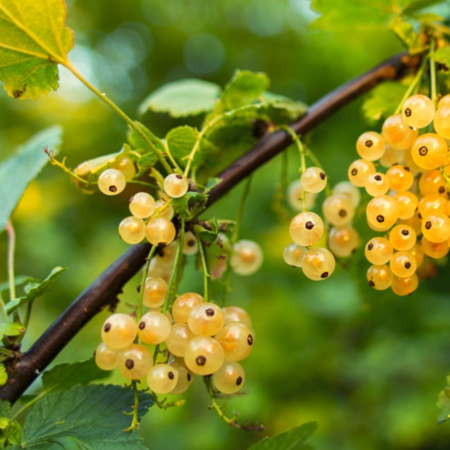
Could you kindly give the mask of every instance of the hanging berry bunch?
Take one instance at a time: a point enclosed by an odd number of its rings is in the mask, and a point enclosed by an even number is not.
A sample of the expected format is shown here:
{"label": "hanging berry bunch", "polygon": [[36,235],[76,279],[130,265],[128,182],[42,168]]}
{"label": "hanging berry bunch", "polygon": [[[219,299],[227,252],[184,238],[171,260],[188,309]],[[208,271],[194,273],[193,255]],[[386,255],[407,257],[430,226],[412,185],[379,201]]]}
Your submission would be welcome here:
{"label": "hanging berry bunch", "polygon": [[[351,164],[348,171],[348,178],[354,186],[365,189],[372,198],[368,203],[366,210],[367,223],[372,230],[382,234],[369,240],[365,247],[365,256],[372,265],[367,272],[367,279],[370,286],[377,290],[392,289],[395,294],[403,296],[413,293],[419,285],[417,270],[424,266],[425,257],[439,260],[448,254],[450,241],[449,196],[449,168],[450,160],[447,141],[450,137],[450,96],[446,95],[438,101],[434,55],[434,44],[432,41],[429,55],[423,56],[422,63],[394,114],[388,117],[382,125],[381,134],[373,131],[363,133],[357,140],[356,149],[360,158]],[[426,77],[426,70],[429,65],[429,87],[421,81]],[[431,92],[431,98],[422,92]]]}

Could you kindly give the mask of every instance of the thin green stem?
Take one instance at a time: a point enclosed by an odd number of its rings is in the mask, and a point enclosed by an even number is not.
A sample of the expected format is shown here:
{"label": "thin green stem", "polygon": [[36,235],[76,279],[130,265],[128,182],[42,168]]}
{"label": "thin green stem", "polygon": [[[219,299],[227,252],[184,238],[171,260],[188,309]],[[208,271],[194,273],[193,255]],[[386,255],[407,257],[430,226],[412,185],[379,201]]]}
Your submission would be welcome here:
{"label": "thin green stem", "polygon": [[128,428],[123,431],[127,432],[132,432],[135,428],[139,428],[138,414],[139,402],[139,393],[137,387],[137,381],[133,380],[132,383],[133,390],[134,396],[134,400],[132,418],[132,422],[129,428]]}
{"label": "thin green stem", "polygon": [[137,318],[137,322],[139,322],[142,316],[143,302],[144,293],[145,287],[145,283],[147,276],[147,275],[151,261],[157,249],[157,246],[152,246],[152,247],[148,255],[142,276],[141,281],[139,294],[138,305],[136,314]]}
{"label": "thin green stem", "polygon": [[65,162],[66,158],[64,158],[62,162],[60,162],[54,157],[53,152],[53,151],[47,149],[49,148],[45,148],[44,150],[47,155],[49,156],[51,164],[58,167],[75,179],[80,182],[87,185],[93,184],[88,181],[80,177],[74,172],[65,165]]}
{"label": "thin green stem", "polygon": [[[316,156],[311,150],[310,148],[305,148],[307,155],[311,160],[315,166],[320,168],[321,169],[325,172],[325,171],[322,165],[319,160]],[[330,186],[327,177],[327,183],[325,189],[327,197],[328,196],[332,195],[332,190]]]}
{"label": "thin green stem", "polygon": [[423,55],[421,65],[420,67],[410,84],[408,88],[403,96],[401,101],[397,107],[394,114],[399,114],[401,111],[403,107],[404,102],[408,99],[415,88],[419,83],[426,67],[427,56]]}
{"label": "thin green stem", "polygon": [[181,218],[181,222],[180,235],[178,244],[175,256],[174,264],[168,286],[164,303],[162,309],[163,315],[167,310],[178,288],[178,283],[182,260],[183,252],[184,239],[185,229],[185,219]]}
{"label": "thin green stem", "polygon": [[9,357],[13,355],[14,355],[14,351],[3,347],[0,347],[0,354],[4,355],[8,357]]}
{"label": "thin green stem", "polygon": [[24,412],[36,403],[46,395],[50,392],[46,390],[44,390],[44,391],[35,397],[24,405],[12,416],[11,420],[14,420]]}
{"label": "thin green stem", "polygon": [[435,45],[435,40],[433,39],[431,43],[429,60],[430,68],[431,98],[436,109],[437,104],[436,73],[436,65],[434,57]]}
{"label": "thin green stem", "polygon": [[133,184],[145,186],[154,189],[159,189],[159,186],[155,184],[142,181],[138,180],[127,180],[127,184]]}
{"label": "thin green stem", "polygon": [[[10,301],[16,298],[15,280],[14,267],[15,245],[16,241],[15,232],[11,220],[9,220],[6,225],[6,230],[8,237],[8,255],[7,259],[8,271],[8,275],[10,295]],[[14,321],[20,323],[20,318],[17,309],[14,313]],[[2,304],[5,318],[8,323],[10,320],[4,309],[3,299]]]}
{"label": "thin green stem", "polygon": [[172,164],[175,168],[177,173],[178,173],[182,174],[183,172],[179,165],[178,165],[171,152],[166,140],[164,140],[162,141],[165,149],[165,152]]}
{"label": "thin green stem", "polygon": [[101,92],[86,79],[84,77],[70,61],[64,61],[63,65],[90,90],[101,99],[117,113],[146,143],[152,150],[168,174],[173,173],[172,169],[165,159],[161,152],[146,135],[134,121],[111,100],[105,95],[107,94]]}
{"label": "thin green stem", "polygon": [[196,234],[201,260],[203,273],[204,289],[204,296],[205,302],[209,302],[210,294],[210,275],[208,269],[207,259],[205,249],[202,241],[199,235],[197,234]]}
{"label": "thin green stem", "polygon": [[206,388],[211,400],[211,404],[209,408],[215,410],[221,419],[225,421],[228,424],[232,426],[237,426],[237,415],[231,418],[227,417],[224,412],[221,406],[217,403],[213,389],[211,381],[211,376],[205,376],[203,378]]}

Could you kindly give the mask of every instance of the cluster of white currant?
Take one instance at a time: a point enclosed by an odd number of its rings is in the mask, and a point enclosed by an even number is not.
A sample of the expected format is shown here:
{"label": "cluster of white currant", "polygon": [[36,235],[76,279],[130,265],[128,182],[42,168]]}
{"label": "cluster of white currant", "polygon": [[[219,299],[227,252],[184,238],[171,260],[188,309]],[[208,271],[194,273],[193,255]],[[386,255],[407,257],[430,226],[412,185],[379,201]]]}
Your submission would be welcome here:
{"label": "cluster of white currant", "polygon": [[[364,187],[369,195],[373,197],[367,205],[366,214],[368,225],[375,231],[388,234],[371,239],[365,246],[365,256],[372,264],[367,273],[368,282],[374,289],[383,290],[390,288],[399,296],[409,295],[417,289],[419,282],[416,270],[424,262],[424,255],[437,259],[444,257],[449,252],[450,236],[450,207],[448,196],[450,161],[446,139],[450,139],[450,95],[441,98],[436,111],[433,100],[424,95],[418,94],[410,97],[403,104],[402,113],[389,116],[383,124],[381,134],[372,131],[364,133],[358,138],[356,146],[360,159],[353,162],[348,171],[349,180],[357,187]],[[433,125],[435,131],[419,134],[419,130]],[[381,166],[387,169],[385,173],[381,172]],[[420,242],[416,239],[422,235]]]}
{"label": "cluster of white currant", "polygon": [[310,167],[304,171],[300,179],[291,184],[288,193],[288,200],[293,209],[303,211],[292,219],[290,226],[290,235],[294,242],[286,247],[283,254],[285,262],[290,266],[302,268],[303,273],[309,278],[316,281],[327,279],[333,272],[335,268],[335,257],[348,257],[357,249],[360,240],[357,232],[351,225],[355,210],[360,200],[359,190],[347,182],[338,183],[334,188],[332,194],[325,199],[322,210],[326,221],[330,227],[328,235],[328,248],[315,247],[323,237],[325,231],[324,222],[319,215],[307,210],[314,207],[316,199],[318,193],[324,190],[327,184],[327,177],[324,171],[318,167]]}
{"label": "cluster of white currant", "polygon": [[[96,348],[95,357],[97,365],[104,370],[112,370],[117,367],[127,379],[140,380],[146,377],[149,388],[156,394],[180,394],[186,391],[192,382],[195,374],[204,376],[211,375],[215,386],[221,393],[232,394],[243,388],[245,380],[245,371],[239,363],[249,355],[253,347],[254,338],[251,320],[247,312],[241,308],[234,306],[220,308],[216,304],[204,301],[203,297],[196,293],[186,293],[179,296],[174,302],[171,315],[168,311],[160,310],[165,301],[167,284],[162,278],[148,277],[145,283],[143,304],[151,309],[136,323],[135,318],[125,314],[113,314],[105,322],[101,330],[102,343]],[[167,357],[165,362],[157,362],[149,349],[144,345],[165,345]]]}

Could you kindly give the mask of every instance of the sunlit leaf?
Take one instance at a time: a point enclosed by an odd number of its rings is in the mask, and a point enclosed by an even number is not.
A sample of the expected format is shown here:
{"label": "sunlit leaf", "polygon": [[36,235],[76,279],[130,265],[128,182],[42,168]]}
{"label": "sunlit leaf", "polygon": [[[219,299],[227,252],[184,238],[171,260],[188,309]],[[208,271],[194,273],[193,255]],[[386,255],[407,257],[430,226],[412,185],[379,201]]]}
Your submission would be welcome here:
{"label": "sunlit leaf", "polygon": [[25,329],[23,325],[18,323],[14,323],[14,322],[10,323],[2,322],[4,323],[0,323],[0,341],[5,336],[16,336],[21,334]]}
{"label": "sunlit leaf", "polygon": [[292,428],[286,431],[272,437],[266,437],[250,447],[249,450],[301,450],[309,450],[315,448],[306,442],[317,428],[317,423],[313,422],[309,422],[300,426]]}
{"label": "sunlit leaf", "polygon": [[40,96],[58,88],[58,72],[57,63],[64,63],[67,59],[67,55],[74,45],[74,37],[72,31],[65,26],[66,14],[66,8],[63,0],[0,0],[0,81],[4,82],[5,89],[10,96],[23,99],[27,98],[36,99]]}

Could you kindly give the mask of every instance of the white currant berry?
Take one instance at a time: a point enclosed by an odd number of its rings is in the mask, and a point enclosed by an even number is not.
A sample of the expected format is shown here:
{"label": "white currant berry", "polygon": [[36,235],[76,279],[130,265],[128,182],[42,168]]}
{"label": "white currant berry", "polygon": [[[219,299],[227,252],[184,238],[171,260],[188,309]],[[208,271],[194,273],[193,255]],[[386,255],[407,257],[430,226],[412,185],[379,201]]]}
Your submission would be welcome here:
{"label": "white currant berry", "polygon": [[189,387],[193,381],[194,376],[184,365],[176,360],[170,362],[169,365],[177,372],[178,376],[177,384],[175,388],[169,393],[173,394],[180,394],[185,392]]}
{"label": "white currant berry", "polygon": [[119,154],[111,165],[111,168],[119,171],[123,173],[127,181],[131,180],[135,177],[136,173],[136,168],[134,163],[132,159],[125,155]]}
{"label": "white currant berry", "polygon": [[116,367],[117,363],[117,358],[119,351],[118,349],[112,349],[108,347],[102,342],[98,346],[95,352],[95,361],[97,365],[100,369],[108,371],[112,370]]}
{"label": "white currant berry", "polygon": [[100,191],[106,195],[111,196],[120,194],[124,190],[126,186],[126,180],[125,175],[121,172],[115,169],[107,169],[101,174],[98,180],[98,186]]}
{"label": "white currant berry", "polygon": [[167,220],[172,220],[172,219],[174,215],[174,210],[172,206],[167,200],[163,199],[159,200],[155,203],[155,211],[154,215],[160,218],[163,218]]}
{"label": "white currant berry", "polygon": [[165,344],[170,353],[176,356],[180,357],[184,357],[185,350],[188,343],[196,336],[191,330],[187,324],[183,323],[176,323],[172,325],[170,333],[165,342]]}
{"label": "white currant berry", "polygon": [[330,230],[328,237],[328,246],[331,251],[334,255],[342,258],[344,257],[348,257],[354,253],[359,246],[360,242],[359,234],[355,229],[350,226],[343,227],[335,227]]}
{"label": "white currant berry", "polygon": [[433,101],[427,96],[421,94],[417,94],[408,98],[404,103],[402,110],[402,116],[407,125],[414,128],[423,128],[428,126],[433,120],[435,113],[435,109]]}
{"label": "white currant berry", "polygon": [[290,223],[290,235],[294,242],[302,246],[308,247],[317,243],[324,233],[324,225],[320,216],[312,212],[304,212],[295,216]]}
{"label": "white currant berry", "polygon": [[253,348],[253,342],[254,340],[252,331],[243,323],[229,323],[222,328],[217,334],[215,338],[221,345],[224,351],[225,360],[230,361],[240,361],[249,354],[248,350]]}
{"label": "white currant berry", "polygon": [[144,287],[143,300],[143,305],[150,308],[157,308],[163,305],[167,291],[168,286],[166,281],[159,277],[151,277],[146,278]]}
{"label": "white currant berry", "polygon": [[302,270],[306,277],[310,278],[311,280],[318,281],[329,278],[335,270],[335,259],[332,253],[328,250],[324,248],[311,248],[305,256],[302,263]]}
{"label": "white currant berry", "polygon": [[223,312],[219,306],[209,302],[207,303],[202,303],[194,307],[190,312],[188,318],[188,325],[191,331],[197,335],[208,336],[212,336],[218,333],[222,329],[224,322]]}
{"label": "white currant berry", "polygon": [[196,306],[204,302],[204,298],[200,295],[196,293],[191,292],[185,293],[179,296],[175,301],[172,308],[172,312],[175,322],[188,324],[188,317],[192,309]]}
{"label": "white currant berry", "polygon": [[149,194],[145,192],[139,192],[133,196],[130,200],[129,208],[132,215],[136,217],[141,219],[150,217],[154,212],[156,203],[153,197]]}
{"label": "white currant berry", "polygon": [[222,347],[217,340],[206,336],[200,336],[191,340],[188,344],[185,351],[185,362],[188,369],[195,374],[204,375],[210,375],[217,371],[222,365],[224,361],[224,352]]}
{"label": "white currant berry", "polygon": [[232,362],[226,361],[222,366],[213,376],[213,382],[216,388],[221,392],[225,394],[232,394],[238,392],[244,386],[245,380],[245,374],[244,370],[240,364],[236,362]]}
{"label": "white currant berry", "polygon": [[139,218],[133,216],[129,216],[121,221],[118,228],[119,234],[125,243],[130,244],[136,244],[142,241],[145,237],[145,224],[143,220]]}
{"label": "white currant berry", "polygon": [[152,355],[148,349],[144,346],[139,344],[133,344],[118,353],[117,366],[122,375],[130,379],[139,380],[145,377],[148,373],[153,364],[153,360]]}
{"label": "white currant berry", "polygon": [[177,198],[181,197],[186,194],[189,186],[187,181],[182,175],[178,174],[170,174],[165,178],[164,183],[164,190],[166,194],[173,198]]}
{"label": "white currant berry", "polygon": [[340,194],[348,196],[352,201],[355,208],[360,204],[361,198],[360,190],[354,185],[348,181],[344,181],[335,185],[333,189],[333,194]]}
{"label": "white currant berry", "polygon": [[140,320],[138,326],[138,336],[145,344],[156,345],[162,343],[168,338],[171,330],[171,322],[166,315],[156,311],[148,311]]}
{"label": "white currant berry", "polygon": [[231,323],[236,322],[245,324],[249,329],[252,329],[252,322],[249,314],[242,308],[235,306],[229,306],[222,308],[224,318],[224,325]]}
{"label": "white currant berry", "polygon": [[170,221],[163,218],[159,217],[154,219],[149,220],[146,226],[145,233],[148,240],[152,245],[161,246],[170,244],[175,239],[176,235],[176,230],[174,224]]}
{"label": "white currant berry", "polygon": [[198,252],[198,244],[197,240],[195,236],[191,231],[187,231],[185,234],[183,244],[183,254],[188,256],[197,254]]}
{"label": "white currant berry", "polygon": [[114,314],[107,318],[103,325],[101,333],[102,340],[106,346],[112,349],[120,349],[128,346],[135,340],[137,333],[137,326],[135,320],[129,315],[117,313],[119,314]]}
{"label": "white currant berry", "polygon": [[147,376],[147,380],[149,388],[156,394],[166,394],[174,390],[177,385],[178,381],[178,372],[174,368],[174,367],[168,364],[157,364],[150,369]]}
{"label": "white currant berry", "polygon": [[300,268],[303,259],[307,252],[306,247],[301,246],[295,243],[292,243],[285,247],[283,254],[284,261],[290,266]]}
{"label": "white currant berry", "polygon": [[310,167],[302,174],[300,180],[304,190],[309,193],[318,193],[325,189],[327,182],[327,177],[325,172],[321,168],[317,167]]}
{"label": "white currant berry", "polygon": [[324,201],[322,209],[325,217],[328,222],[335,226],[343,226],[351,222],[354,216],[355,212],[355,208],[351,200],[347,196],[338,194],[333,194]]}
{"label": "white currant berry", "polygon": [[315,205],[317,194],[307,193],[306,190],[304,195],[305,205],[303,203],[303,189],[300,180],[295,180],[297,181],[292,182],[288,189],[287,195],[287,199],[289,204],[291,208],[297,211],[301,211],[304,209],[303,205],[307,209],[312,209]]}
{"label": "white currant berry", "polygon": [[248,240],[240,240],[234,244],[230,263],[233,270],[236,274],[244,276],[250,275],[256,272],[261,266],[263,262],[263,253],[261,247],[256,242]]}

